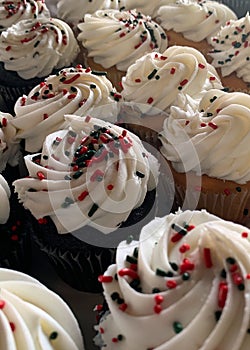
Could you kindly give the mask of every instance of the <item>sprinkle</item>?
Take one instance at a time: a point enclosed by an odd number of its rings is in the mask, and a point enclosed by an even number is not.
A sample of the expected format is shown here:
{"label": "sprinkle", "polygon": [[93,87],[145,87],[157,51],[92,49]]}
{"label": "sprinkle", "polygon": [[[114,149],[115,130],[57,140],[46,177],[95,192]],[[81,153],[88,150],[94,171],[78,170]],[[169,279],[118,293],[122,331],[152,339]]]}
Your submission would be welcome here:
{"label": "sprinkle", "polygon": [[177,287],[177,282],[174,280],[170,280],[166,282],[166,286],[170,289],[173,289]]}
{"label": "sprinkle", "polygon": [[204,248],[203,251],[204,260],[206,268],[211,268],[213,265],[211,257],[211,252],[210,248]]}
{"label": "sprinkle", "polygon": [[58,337],[58,333],[55,331],[51,333],[49,337],[50,340],[53,340],[57,338]]}
{"label": "sprinkle", "polygon": [[132,278],[133,279],[139,279],[139,277],[136,271],[133,270],[128,268],[124,268],[122,269],[118,272],[119,276],[123,277],[124,276],[128,276]]}
{"label": "sprinkle", "polygon": [[152,104],[154,100],[152,97],[149,97],[147,101],[148,104]]}
{"label": "sprinkle", "polygon": [[150,80],[154,77],[157,72],[157,69],[155,69],[148,75],[147,79],[148,77],[148,80]]}
{"label": "sprinkle", "polygon": [[49,116],[46,112],[44,115],[43,113],[43,118],[44,120],[48,118]]}
{"label": "sprinkle", "polygon": [[221,310],[217,310],[216,312],[215,310],[215,315],[214,313],[216,321],[220,321],[219,320],[221,316],[222,312]]}
{"label": "sprinkle", "polygon": [[145,176],[146,175],[138,171],[136,171],[136,175],[140,178],[144,178]]}
{"label": "sprinkle", "polygon": [[231,193],[229,189],[225,188],[227,189],[223,189],[225,190],[223,191],[226,196],[230,195],[230,193]]}
{"label": "sprinkle", "polygon": [[45,178],[45,176],[43,172],[39,171],[38,170],[37,175],[38,179],[40,180],[44,180]]}
{"label": "sprinkle", "polygon": [[88,216],[91,217],[93,216],[96,211],[97,211],[99,207],[98,204],[94,203],[91,208],[89,212],[88,211]]}
{"label": "sprinkle", "polygon": [[183,253],[184,253],[190,249],[190,245],[186,243],[184,243],[179,249],[180,252]]}
{"label": "sprinkle", "polygon": [[224,308],[227,297],[228,291],[228,286],[226,282],[222,282],[219,284],[218,301],[218,307],[223,308]]}
{"label": "sprinkle", "polygon": [[14,332],[16,328],[15,324],[13,322],[9,322],[12,332]]}
{"label": "sprinkle", "polygon": [[209,122],[208,125],[209,126],[213,129],[215,130],[219,127],[217,125],[212,122]]}
{"label": "sprinkle", "polygon": [[183,87],[184,86],[188,83],[188,79],[184,79],[184,80],[180,82],[180,86]]}
{"label": "sprinkle", "polygon": [[125,303],[121,303],[123,304],[119,305],[119,309],[124,312],[127,308],[129,306]]}
{"label": "sprinkle", "polygon": [[166,277],[168,276],[167,272],[164,271],[158,268],[157,268],[155,272],[157,276]]}
{"label": "sprinkle", "polygon": [[176,68],[172,67],[170,71],[170,74],[173,75],[175,74],[176,70]]}
{"label": "sprinkle", "polygon": [[158,304],[154,306],[154,312],[157,314],[161,313],[162,309],[161,305]]}
{"label": "sprinkle", "polygon": [[134,237],[132,236],[134,235],[129,235],[126,240],[126,243],[129,244],[132,242]]}
{"label": "sprinkle", "polygon": [[113,277],[111,276],[104,275],[100,275],[99,277],[98,275],[98,281],[101,283],[111,283],[113,281]]}
{"label": "sprinkle", "polygon": [[78,73],[69,79],[64,80],[63,83],[66,84],[70,84],[74,82],[76,80],[81,76],[80,73]]}
{"label": "sprinkle", "polygon": [[193,263],[188,259],[187,258],[183,259],[183,262],[181,263],[180,268],[181,273],[183,273],[190,270],[193,270],[195,266],[194,263]]}
{"label": "sprinkle", "polygon": [[200,63],[199,62],[198,66],[200,69],[204,69],[205,67],[205,65]]}
{"label": "sprinkle", "polygon": [[248,232],[242,232],[242,234],[241,234],[243,238],[248,238]]}
{"label": "sprinkle", "polygon": [[39,224],[47,224],[47,219],[45,218],[40,218],[37,220]]}
{"label": "sprinkle", "polygon": [[136,84],[137,83],[140,83],[142,81],[140,80],[142,79],[139,78],[135,79]]}
{"label": "sprinkle", "polygon": [[154,301],[155,299],[156,304],[161,304],[164,300],[163,296],[159,295],[155,295],[157,296],[154,296]]}
{"label": "sprinkle", "polygon": [[0,300],[0,309],[3,309],[6,303],[4,300]]}
{"label": "sprinkle", "polygon": [[185,280],[189,280],[190,276],[191,275],[187,272],[184,272],[182,276],[182,280],[187,281]]}
{"label": "sprinkle", "polygon": [[181,323],[176,321],[176,322],[173,323],[173,327],[174,331],[176,334],[180,333],[183,329],[183,327]]}

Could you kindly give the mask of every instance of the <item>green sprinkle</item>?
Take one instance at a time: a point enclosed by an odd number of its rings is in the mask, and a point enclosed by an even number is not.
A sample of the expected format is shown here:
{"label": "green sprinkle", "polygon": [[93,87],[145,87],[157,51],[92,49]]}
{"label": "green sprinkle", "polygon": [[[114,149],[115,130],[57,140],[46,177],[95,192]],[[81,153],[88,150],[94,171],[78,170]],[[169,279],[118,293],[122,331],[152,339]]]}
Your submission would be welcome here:
{"label": "green sprinkle", "polygon": [[51,333],[49,337],[50,340],[54,340],[58,337],[58,333],[55,331]]}
{"label": "green sprinkle", "polygon": [[173,328],[176,334],[180,333],[183,329],[183,327],[181,323],[179,322],[174,322],[173,324]]}
{"label": "green sprinkle", "polygon": [[156,273],[157,276],[166,277],[167,277],[167,272],[164,271],[158,268],[157,268],[155,273]]}
{"label": "green sprinkle", "polygon": [[155,69],[148,75],[147,79],[148,77],[149,80],[153,78],[157,72],[157,69]]}
{"label": "green sprinkle", "polygon": [[221,317],[222,311],[220,310],[216,311],[215,312],[215,317],[216,321],[219,321],[220,317]]}
{"label": "green sprinkle", "polygon": [[129,244],[133,241],[133,236],[131,235],[129,235],[126,240],[126,243]]}
{"label": "green sprinkle", "polygon": [[106,76],[107,74],[107,72],[103,71],[91,71],[91,74],[99,76]]}
{"label": "green sprinkle", "polygon": [[89,212],[88,211],[88,216],[91,217],[92,217],[99,207],[98,204],[94,203],[91,208]]}
{"label": "green sprinkle", "polygon": [[132,264],[137,264],[137,259],[131,256],[127,255],[126,257],[126,261]]}

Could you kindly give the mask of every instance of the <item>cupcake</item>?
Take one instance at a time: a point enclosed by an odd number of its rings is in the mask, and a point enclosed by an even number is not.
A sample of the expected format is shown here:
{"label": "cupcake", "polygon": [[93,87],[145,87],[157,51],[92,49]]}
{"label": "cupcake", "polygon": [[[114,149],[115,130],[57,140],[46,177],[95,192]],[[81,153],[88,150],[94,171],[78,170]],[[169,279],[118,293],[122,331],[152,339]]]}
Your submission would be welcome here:
{"label": "cupcake", "polygon": [[18,163],[21,155],[20,150],[20,146],[19,141],[16,140],[16,131],[15,126],[11,125],[11,121],[13,118],[13,116],[7,113],[0,112],[0,174],[5,170],[8,164],[12,169],[13,172]]}
{"label": "cupcake", "polygon": [[32,20],[36,20],[41,17],[50,17],[50,13],[44,1],[45,0],[28,0],[30,1],[22,0],[14,0],[10,1],[2,0],[0,2],[0,32],[7,29],[14,24],[15,24],[21,20],[25,20],[29,19]]}
{"label": "cupcake", "polygon": [[223,83],[231,91],[240,91],[248,93],[250,92],[250,61],[248,37],[250,32],[250,16],[248,12],[245,16],[237,20],[232,20],[222,27],[212,39],[212,49],[209,54],[212,58],[212,65],[217,69]]}
{"label": "cupcake", "polygon": [[250,174],[249,170],[250,154],[248,145],[250,132],[250,95],[238,92],[230,93],[218,90],[210,90],[204,96],[200,103],[199,109],[186,111],[176,106],[172,106],[169,118],[165,120],[163,130],[159,136],[162,145],[160,149],[171,168],[176,187],[176,195],[178,204],[184,208],[197,209],[203,208],[227,220],[248,224],[250,216]]}
{"label": "cupcake", "polygon": [[28,93],[32,88],[44,79],[48,75],[63,67],[71,65],[76,58],[79,52],[79,47],[69,26],[64,22],[55,18],[39,18],[39,20],[24,20],[20,21],[1,33],[0,40],[0,93],[9,111],[13,112],[13,107],[18,97]]}
{"label": "cupcake", "polygon": [[83,339],[77,320],[68,306],[61,298],[61,297],[50,290],[37,280],[25,274],[12,270],[0,268],[1,306],[1,341],[5,349],[18,349],[16,350],[31,349],[37,350],[44,349],[57,349],[64,350],[68,349],[77,350],[84,350]]}
{"label": "cupcake", "polygon": [[190,46],[195,48],[204,54],[209,63],[212,59],[207,54],[211,47],[210,45],[210,38],[228,21],[232,19],[237,19],[236,14],[227,6],[215,1],[203,0],[199,1],[187,0],[160,0],[160,5],[157,14],[157,20],[165,30],[169,41],[169,46],[176,45]]}
{"label": "cupcake", "polygon": [[12,188],[10,188],[10,182],[5,179],[1,174],[0,177],[0,200],[1,204],[0,209],[0,267],[11,268],[25,272],[29,271],[31,260],[31,254],[30,239],[25,227],[24,212],[23,207],[18,202],[16,194],[13,193]]}
{"label": "cupcake", "polygon": [[116,121],[117,111],[117,100],[119,100],[119,95],[106,76],[105,72],[99,72],[93,71],[89,68],[85,69],[80,65],[62,69],[55,75],[51,75],[38,85],[31,90],[28,95],[20,96],[14,107],[15,117],[12,121],[12,125],[14,125],[17,130],[16,138],[25,140],[24,150],[31,153],[40,152],[46,136],[57,130],[65,128],[67,123],[64,118],[64,114],[74,114],[80,116],[95,112],[92,110],[100,108],[107,119],[112,122]]}
{"label": "cupcake", "polygon": [[105,304],[101,310],[101,305],[97,306],[99,321],[96,329],[98,333],[94,341],[101,349],[112,350],[117,348],[134,350],[155,349],[225,349],[234,348],[235,350],[246,349],[250,346],[249,330],[250,320],[250,308],[248,300],[248,295],[250,286],[249,277],[250,261],[249,257],[250,251],[250,230],[243,226],[227,221],[222,220],[204,211],[180,211],[174,214],[155,219],[143,228],[138,241],[122,242],[117,249],[116,264],[110,265],[105,274],[99,277],[104,289]]}
{"label": "cupcake", "polygon": [[128,11],[110,10],[99,10],[92,14],[86,14],[84,18],[84,23],[77,24],[80,32],[77,38],[82,45],[83,49],[83,54],[85,58],[85,65],[90,67],[95,70],[106,70],[109,78],[119,92],[121,88],[120,83],[122,77],[130,65],[138,58],[149,52],[162,52],[167,48],[168,42],[163,30],[158,24],[151,20],[151,17],[143,15],[135,10]]}
{"label": "cupcake", "polygon": [[65,281],[75,288],[87,291],[100,291],[100,286],[97,281],[97,277],[113,260],[115,248],[123,236],[136,235],[138,229],[136,224],[142,225],[154,211],[155,191],[159,170],[159,166],[155,157],[146,150],[138,137],[120,127],[96,118],[71,116],[65,116],[70,123],[70,128],[50,134],[46,139],[41,153],[25,156],[25,162],[30,176],[15,181],[13,185],[24,207],[30,211],[35,219],[30,218],[32,233],[39,245],[47,254],[55,266],[57,271]]}
{"label": "cupcake", "polygon": [[[167,116],[170,106],[175,103],[181,91],[190,96],[198,104],[203,94],[208,90],[212,88],[217,88],[219,89],[223,87],[215,69],[208,63],[203,55],[196,49],[186,46],[173,46],[166,49],[162,54],[156,53],[149,53],[138,59],[134,64],[130,65],[126,74],[122,79],[122,89],[121,94],[124,101],[122,105],[120,116],[123,121],[124,119],[125,126],[140,136],[144,140],[151,140],[155,144],[158,131],[162,130],[163,122]],[[186,103],[179,98],[181,105]]]}

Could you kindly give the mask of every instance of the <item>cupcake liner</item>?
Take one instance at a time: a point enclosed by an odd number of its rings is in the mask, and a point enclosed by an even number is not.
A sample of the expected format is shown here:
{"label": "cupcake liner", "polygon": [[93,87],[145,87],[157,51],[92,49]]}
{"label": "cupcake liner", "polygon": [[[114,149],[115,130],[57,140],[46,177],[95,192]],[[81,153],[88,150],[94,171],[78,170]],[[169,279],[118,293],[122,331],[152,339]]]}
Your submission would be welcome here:
{"label": "cupcake liner", "polygon": [[[25,212],[23,208],[19,203],[16,195],[11,187],[10,208],[10,216],[8,220],[5,224],[0,225],[0,267],[11,268],[23,272],[29,272],[31,267],[32,253],[30,236],[27,230],[26,223]],[[9,183],[12,181],[9,179]]]}
{"label": "cupcake liner", "polygon": [[107,235],[105,235],[91,227],[86,226],[73,233],[59,234],[52,220],[48,216],[42,223],[35,219],[29,211],[27,221],[32,239],[46,255],[49,261],[58,275],[68,284],[75,289],[86,292],[97,293],[102,292],[102,286],[98,280],[98,276],[102,275],[110,264],[115,261],[116,248],[120,241],[128,238],[129,233],[134,236],[139,235],[140,229],[144,224],[144,220],[148,221],[152,219],[154,215],[154,211],[150,210],[153,204],[156,190],[148,192],[144,205],[133,211],[125,223],[117,230]]}
{"label": "cupcake liner", "polygon": [[176,172],[167,160],[167,163],[172,173],[175,185],[175,206],[185,210],[205,209],[210,213],[218,216],[226,220],[231,221],[248,226],[250,222],[250,182],[242,185],[232,181],[213,178],[206,175],[198,176],[191,172],[187,173],[180,173]]}
{"label": "cupcake liner", "polygon": [[153,146],[157,147],[159,146],[158,133],[157,131],[141,125],[129,123],[122,123],[121,126],[126,129],[132,132],[140,138],[141,140],[146,142]]}

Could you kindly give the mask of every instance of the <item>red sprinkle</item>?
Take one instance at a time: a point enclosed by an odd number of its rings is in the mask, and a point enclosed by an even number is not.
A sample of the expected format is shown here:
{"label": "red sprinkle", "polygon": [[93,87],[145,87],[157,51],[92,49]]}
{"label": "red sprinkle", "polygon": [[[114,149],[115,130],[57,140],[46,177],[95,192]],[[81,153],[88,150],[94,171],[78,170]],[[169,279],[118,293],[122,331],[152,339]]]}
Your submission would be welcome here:
{"label": "red sprinkle", "polygon": [[186,243],[184,243],[179,249],[180,252],[183,253],[184,253],[190,249],[190,245]]}
{"label": "red sprinkle", "polygon": [[199,62],[198,66],[200,69],[204,69],[205,67],[205,65],[204,65],[200,63]]}
{"label": "red sprinkle", "polygon": [[140,83],[142,81],[140,80],[142,79],[139,78],[135,79],[136,84],[137,83]]}
{"label": "red sprinkle", "polygon": [[180,86],[183,86],[187,84],[188,83],[188,79],[184,79],[184,80],[180,82]]}
{"label": "red sprinkle", "polygon": [[44,180],[45,178],[45,176],[43,172],[39,171],[38,170],[37,175],[38,179],[40,180]]}
{"label": "red sprinkle", "polygon": [[69,79],[63,81],[63,84],[71,84],[72,83],[80,77],[80,74],[78,73]]}
{"label": "red sprinkle", "polygon": [[7,51],[11,50],[11,46],[10,45],[6,47],[5,50]]}
{"label": "red sprinkle", "polygon": [[47,223],[47,219],[45,218],[40,218],[37,220],[39,224],[46,224]]}
{"label": "red sprinkle", "polygon": [[44,115],[43,113],[43,118],[44,120],[48,118],[49,116],[46,112]]}
{"label": "red sprinkle", "polygon": [[210,122],[209,121],[208,126],[215,130],[219,127],[218,126],[212,122]]}
{"label": "red sprinkle", "polygon": [[4,300],[0,300],[0,309],[3,309],[6,303]]}
{"label": "red sprinkle", "polygon": [[127,310],[128,305],[125,303],[123,303],[119,305],[119,309],[124,312],[125,312],[126,308]]}
{"label": "red sprinkle", "polygon": [[224,189],[224,192],[226,196],[230,195],[230,193],[231,193],[229,189]]}
{"label": "red sprinkle", "polygon": [[113,277],[111,276],[101,275],[98,277],[98,281],[101,283],[111,283],[113,281]]}
{"label": "red sprinkle", "polygon": [[248,232],[242,232],[242,236],[243,238],[247,238],[248,236]]}
{"label": "red sprinkle", "polygon": [[133,270],[128,268],[124,268],[122,269],[118,272],[119,276],[123,277],[124,276],[128,276],[132,278],[133,279],[139,279],[139,277],[136,271]]}
{"label": "red sprinkle", "polygon": [[243,283],[243,279],[239,273],[236,272],[232,273],[232,275],[233,281],[235,285],[239,285]]}
{"label": "red sprinkle", "polygon": [[171,75],[175,74],[176,70],[174,67],[172,69],[171,67],[170,73]]}
{"label": "red sprinkle", "polygon": [[83,201],[86,197],[88,195],[88,191],[84,191],[78,196],[78,200],[81,201]]}
{"label": "red sprinkle", "polygon": [[211,257],[211,252],[210,248],[204,248],[203,250],[204,260],[206,268],[211,268],[213,265]]}
{"label": "red sprinkle", "polygon": [[14,332],[16,327],[14,323],[13,322],[9,322],[12,332]]}
{"label": "red sprinkle", "polygon": [[157,315],[158,314],[162,311],[162,309],[161,305],[158,304],[154,306],[154,311]]}
{"label": "red sprinkle", "polygon": [[228,287],[226,283],[225,282],[221,282],[219,285],[218,301],[218,305],[220,308],[224,308],[228,292]]}
{"label": "red sprinkle", "polygon": [[154,99],[151,97],[149,97],[147,101],[148,105],[149,104],[153,103]]}
{"label": "red sprinkle", "polygon": [[161,304],[164,300],[163,296],[159,295],[157,295],[154,297],[156,304]]}
{"label": "red sprinkle", "polygon": [[107,187],[108,190],[111,190],[115,187],[111,184],[109,184]]}
{"label": "red sprinkle", "polygon": [[174,280],[171,280],[167,281],[166,285],[169,289],[173,289],[177,287],[177,282]]}

